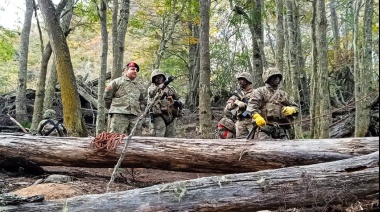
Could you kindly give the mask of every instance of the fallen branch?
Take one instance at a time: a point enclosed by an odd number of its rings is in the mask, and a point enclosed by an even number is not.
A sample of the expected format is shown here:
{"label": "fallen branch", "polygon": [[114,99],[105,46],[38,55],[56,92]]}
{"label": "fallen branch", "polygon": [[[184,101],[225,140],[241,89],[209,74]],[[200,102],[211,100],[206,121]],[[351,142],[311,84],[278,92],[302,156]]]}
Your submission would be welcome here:
{"label": "fallen branch", "polygon": [[19,126],[24,133],[28,133],[28,131],[16,120],[8,114],[7,114],[11,121],[15,123],[15,124]]}

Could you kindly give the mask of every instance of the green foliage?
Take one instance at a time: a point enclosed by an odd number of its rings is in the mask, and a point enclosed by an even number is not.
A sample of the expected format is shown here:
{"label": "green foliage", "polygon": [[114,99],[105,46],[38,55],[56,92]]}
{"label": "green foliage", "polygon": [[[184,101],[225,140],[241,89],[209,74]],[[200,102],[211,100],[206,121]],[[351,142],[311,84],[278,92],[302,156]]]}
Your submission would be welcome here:
{"label": "green foliage", "polygon": [[10,60],[14,55],[14,51],[15,51],[12,44],[12,39],[16,37],[16,33],[10,30],[5,29],[4,27],[0,26],[0,62],[4,62]]}

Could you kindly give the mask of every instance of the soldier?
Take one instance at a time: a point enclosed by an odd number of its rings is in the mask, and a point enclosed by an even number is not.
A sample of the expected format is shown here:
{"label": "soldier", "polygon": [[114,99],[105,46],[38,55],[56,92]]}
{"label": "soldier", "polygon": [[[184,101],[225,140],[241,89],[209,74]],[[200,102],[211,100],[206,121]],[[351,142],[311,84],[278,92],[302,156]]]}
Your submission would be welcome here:
{"label": "soldier", "polygon": [[56,119],[56,113],[55,111],[51,109],[48,109],[44,112],[43,116],[43,120],[41,121],[40,122],[37,128],[37,134],[43,136],[57,136],[62,137],[66,136],[67,132],[65,126],[60,122]]}
{"label": "soldier", "polygon": [[[137,122],[138,118],[141,113],[142,102],[144,101],[144,93],[139,83],[135,80],[139,71],[139,65],[133,62],[130,62],[125,66],[124,71],[124,75],[111,81],[105,90],[104,97],[106,107],[109,111],[110,117],[110,121],[109,132],[113,133],[124,134],[130,134],[133,128]],[[136,128],[135,135],[142,135],[142,130],[141,123],[139,123]]]}
{"label": "soldier", "polygon": [[252,85],[253,79],[250,73],[244,72],[237,75],[237,79],[238,81],[239,87],[233,96],[229,98],[227,102],[226,109],[232,113],[235,120],[237,120],[235,124],[236,132],[236,138],[245,138],[253,127],[251,116],[246,109],[249,97],[253,91]]}
{"label": "soldier", "polygon": [[[151,81],[152,83],[148,89],[148,103],[153,104],[150,113],[150,135],[158,137],[174,137],[176,133],[176,117],[181,117],[181,110],[183,104],[179,96],[173,87],[168,85],[173,79],[171,76],[167,81],[164,73],[161,70],[157,69],[152,72],[151,77]],[[154,102],[152,102],[157,94],[161,96]]]}
{"label": "soldier", "polygon": [[279,88],[280,83],[283,77],[280,71],[276,68],[269,68],[263,72],[263,80],[266,84],[263,86],[256,89],[249,100],[248,107],[247,109],[252,116],[259,128],[258,139],[292,139],[294,138],[291,125],[289,124],[293,117],[298,114],[298,107],[291,96],[290,98],[287,93]]}
{"label": "soldier", "polygon": [[228,139],[235,138],[235,124],[230,118],[224,117],[218,122],[218,133],[220,138],[224,139]]}

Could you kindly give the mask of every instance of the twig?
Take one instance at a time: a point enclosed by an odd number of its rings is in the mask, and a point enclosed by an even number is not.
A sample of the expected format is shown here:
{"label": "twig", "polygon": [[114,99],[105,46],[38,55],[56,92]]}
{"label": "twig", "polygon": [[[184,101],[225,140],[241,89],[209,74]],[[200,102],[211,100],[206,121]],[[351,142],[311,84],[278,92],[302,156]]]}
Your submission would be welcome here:
{"label": "twig", "polygon": [[9,113],[6,114],[9,116],[10,120],[14,122],[15,124],[19,126],[24,133],[28,133],[28,132],[19,122],[9,115]]}

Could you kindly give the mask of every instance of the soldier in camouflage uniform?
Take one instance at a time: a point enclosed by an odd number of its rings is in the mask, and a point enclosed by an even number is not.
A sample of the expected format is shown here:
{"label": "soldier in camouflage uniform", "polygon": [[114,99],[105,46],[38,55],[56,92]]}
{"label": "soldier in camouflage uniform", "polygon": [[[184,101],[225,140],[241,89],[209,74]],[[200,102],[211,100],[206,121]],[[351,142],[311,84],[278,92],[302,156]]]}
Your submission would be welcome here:
{"label": "soldier in camouflage uniform", "polygon": [[236,134],[236,138],[245,138],[253,127],[251,116],[246,110],[247,106],[248,100],[253,91],[252,85],[253,79],[252,75],[248,72],[244,72],[237,75],[237,79],[239,84],[239,87],[233,96],[229,98],[227,102],[226,109],[232,113],[233,119],[237,120],[235,124]]}
{"label": "soldier in camouflage uniform", "polygon": [[[124,75],[111,81],[105,90],[104,97],[105,103],[111,118],[110,117],[110,121],[109,132],[113,133],[124,134],[130,134],[133,128],[137,122],[138,118],[141,113],[142,102],[144,101],[144,92],[140,84],[135,80],[139,71],[139,67],[135,62],[130,62],[125,66],[124,71]],[[142,127],[140,122],[136,127],[135,135],[142,135]]]}
{"label": "soldier in camouflage uniform", "polygon": [[43,136],[57,136],[62,137],[66,136],[67,132],[65,126],[60,122],[56,119],[56,113],[55,111],[51,109],[48,109],[44,112],[43,116],[43,120],[41,121],[40,122],[37,128],[37,134]]}
{"label": "soldier in camouflage uniform", "polygon": [[235,123],[230,119],[226,117],[223,117],[218,123],[218,134],[220,138],[224,139],[228,139],[235,138]]}
{"label": "soldier in camouflage uniform", "polygon": [[[164,83],[166,79],[165,74],[161,70],[157,69],[152,72],[151,77],[151,81],[152,83],[148,89],[148,100],[149,104],[153,104],[150,112],[150,135],[158,137],[174,137],[176,133],[176,117],[181,117],[181,111],[183,103],[180,99],[180,97],[174,88]],[[161,96],[157,100],[153,103],[152,102],[157,94]]]}
{"label": "soldier in camouflage uniform", "polygon": [[290,98],[287,93],[279,88],[280,83],[283,77],[280,71],[276,68],[269,68],[263,72],[263,80],[266,84],[263,86],[256,89],[249,100],[248,106],[247,110],[252,114],[252,116],[259,128],[257,139],[293,139],[294,137],[293,127],[289,123],[298,113],[298,107],[291,96]]}

